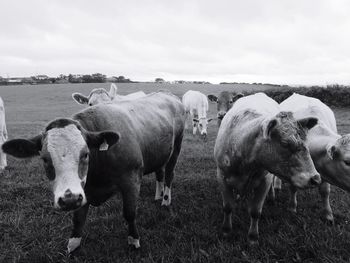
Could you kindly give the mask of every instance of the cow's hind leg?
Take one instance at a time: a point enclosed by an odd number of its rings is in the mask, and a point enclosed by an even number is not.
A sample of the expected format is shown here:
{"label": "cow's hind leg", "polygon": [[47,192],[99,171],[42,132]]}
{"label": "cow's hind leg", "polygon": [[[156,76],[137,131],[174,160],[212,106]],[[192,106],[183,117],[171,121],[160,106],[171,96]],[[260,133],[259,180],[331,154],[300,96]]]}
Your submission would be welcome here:
{"label": "cow's hind leg", "polygon": [[257,187],[253,189],[253,193],[249,201],[248,210],[248,211],[250,215],[250,225],[248,235],[248,241],[250,245],[254,245],[258,243],[258,238],[259,234],[258,229],[258,223],[261,215],[262,209],[264,202],[272,183],[273,177],[271,174],[267,174]]}
{"label": "cow's hind leg", "polygon": [[323,218],[328,222],[331,224],[333,224],[334,220],[333,213],[329,202],[330,190],[330,184],[326,182],[322,182],[320,186],[319,187],[319,192],[321,196],[323,207]]}
{"label": "cow's hind leg", "polygon": [[217,173],[217,180],[219,184],[219,186],[221,190],[223,201],[223,207],[224,217],[222,225],[222,231],[224,236],[226,236],[231,232],[232,228],[232,215],[233,205],[235,200],[233,190],[233,186],[227,184],[225,180],[224,181],[224,176],[220,170],[218,168]]}
{"label": "cow's hind leg", "polygon": [[140,243],[139,239],[140,239],[136,224],[136,214],[137,200],[139,196],[140,188],[140,184],[141,176],[135,173],[126,179],[120,186],[122,196],[123,200],[123,213],[124,217],[127,222],[128,226],[128,244],[133,246],[136,248],[140,248]]}
{"label": "cow's hind leg", "polygon": [[183,136],[183,134],[182,134],[176,138],[174,144],[174,148],[171,156],[168,162],[165,167],[165,185],[163,198],[162,202],[162,206],[169,206],[171,203],[171,186],[174,176],[174,171],[177,161],[178,157],[180,153]]}
{"label": "cow's hind leg", "polygon": [[75,211],[74,210],[73,217],[73,228],[71,236],[69,239],[67,247],[68,253],[72,252],[80,246],[82,235],[82,231],[84,224],[85,224],[89,206],[89,204],[87,204]]}
{"label": "cow's hind leg", "polygon": [[156,187],[155,200],[159,200],[163,198],[164,190],[164,168],[162,168],[157,171],[156,172]]}
{"label": "cow's hind leg", "polygon": [[289,188],[290,190],[290,194],[289,205],[288,210],[294,213],[298,212],[297,211],[297,188],[294,186],[290,184]]}

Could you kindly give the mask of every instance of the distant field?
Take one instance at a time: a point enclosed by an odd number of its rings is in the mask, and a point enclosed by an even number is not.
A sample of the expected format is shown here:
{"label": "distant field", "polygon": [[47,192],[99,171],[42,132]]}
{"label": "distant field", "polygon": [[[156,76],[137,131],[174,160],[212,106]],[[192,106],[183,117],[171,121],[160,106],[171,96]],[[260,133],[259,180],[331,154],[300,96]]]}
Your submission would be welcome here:
{"label": "distant field", "polygon": [[[320,219],[321,202],[316,190],[309,190],[299,193],[298,215],[293,215],[286,210],[288,194],[285,190],[276,204],[265,203],[260,224],[260,246],[250,248],[246,242],[249,220],[245,205],[238,206],[233,216],[233,234],[224,240],[219,233],[223,216],[221,196],[216,183],[216,170],[213,158],[213,149],[217,131],[216,123],[209,125],[208,141],[204,142],[198,137],[193,137],[190,131],[186,131],[173,185],[173,206],[175,213],[171,215],[154,202],[155,181],[154,175],[144,176],[139,204],[137,221],[141,237],[141,249],[137,251],[130,250],[127,245],[127,230],[121,212],[122,208],[120,196],[116,196],[98,208],[91,208],[83,234],[82,247],[71,256],[66,256],[66,247],[71,229],[71,214],[55,211],[52,207],[51,195],[48,182],[38,158],[18,160],[8,156],[9,167],[0,177],[0,262],[350,262],[350,195],[333,186],[331,202],[336,222],[334,226],[329,226]],[[64,84],[56,85],[20,86],[0,87],[0,95],[5,103],[7,125],[10,138],[29,137],[37,134],[52,118],[68,116],[84,108],[72,101],[71,92],[81,92],[87,95],[93,87],[104,87],[109,90],[109,84]],[[161,89],[167,89],[179,96],[189,89],[199,90],[206,94],[218,94],[221,90],[245,91],[266,90],[271,86],[255,85],[194,85],[118,84],[119,94],[125,94],[139,90],[149,93]],[[334,108],[340,133],[350,133],[350,108]],[[216,116],[216,104],[210,103],[210,116]]]}

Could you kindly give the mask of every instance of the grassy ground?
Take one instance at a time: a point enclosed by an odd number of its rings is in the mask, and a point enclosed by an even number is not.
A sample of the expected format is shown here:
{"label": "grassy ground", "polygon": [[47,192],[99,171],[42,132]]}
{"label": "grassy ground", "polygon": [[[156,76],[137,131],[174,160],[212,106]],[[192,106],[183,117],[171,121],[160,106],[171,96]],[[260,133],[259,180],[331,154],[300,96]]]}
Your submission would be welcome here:
{"label": "grassy ground", "polygon": [[[153,201],[155,186],[154,175],[144,176],[138,210],[138,222],[141,238],[141,249],[137,251],[130,250],[127,245],[127,231],[121,212],[122,208],[120,196],[116,196],[103,205],[90,210],[84,232],[81,248],[69,257],[66,253],[66,247],[71,228],[71,214],[55,211],[52,207],[52,198],[42,166],[38,159],[19,160],[8,157],[9,168],[0,176],[0,262],[350,262],[350,196],[340,189],[333,187],[331,197],[331,203],[335,216],[335,226],[329,226],[320,219],[320,201],[316,190],[300,191],[298,215],[291,214],[286,209],[288,194],[285,190],[275,205],[266,202],[260,224],[260,245],[256,247],[249,247],[246,242],[249,220],[244,203],[239,205],[233,215],[233,232],[229,238],[224,239],[219,235],[223,215],[221,205],[221,198],[215,178],[215,165],[212,155],[217,128],[215,123],[209,126],[208,140],[204,142],[187,131],[185,136],[173,186],[173,215],[161,208],[159,203]],[[87,94],[94,87],[99,86],[108,87],[108,83],[99,85],[56,85],[0,87],[0,96],[4,99],[8,129],[10,138],[35,136],[44,126],[46,122],[56,117],[68,116],[83,108],[72,101],[70,96],[72,92],[77,91]],[[127,84],[118,86],[121,94],[141,89],[148,92],[163,88],[169,89],[179,96],[189,89],[198,89],[207,94],[212,93],[217,94],[223,89],[247,90],[268,88],[263,86],[203,85],[199,86],[181,85]],[[349,109],[335,108],[340,133],[350,133]],[[210,116],[214,116],[216,112],[215,104],[210,103]]]}

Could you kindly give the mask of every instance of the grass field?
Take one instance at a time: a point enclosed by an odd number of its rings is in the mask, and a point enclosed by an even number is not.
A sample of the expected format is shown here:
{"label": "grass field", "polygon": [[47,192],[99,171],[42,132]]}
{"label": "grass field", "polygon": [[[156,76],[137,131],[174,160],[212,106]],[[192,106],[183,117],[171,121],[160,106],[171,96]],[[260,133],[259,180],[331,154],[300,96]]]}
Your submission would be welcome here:
{"label": "grass field", "polygon": [[[223,239],[219,233],[223,216],[220,193],[217,186],[213,156],[213,149],[217,131],[216,123],[212,123],[208,129],[208,137],[206,142],[186,131],[173,185],[173,215],[160,207],[160,203],[154,202],[155,180],[153,174],[144,177],[140,196],[137,221],[141,237],[141,249],[137,251],[127,248],[127,230],[121,212],[122,208],[120,196],[115,196],[102,206],[90,209],[87,222],[85,226],[81,248],[70,256],[66,254],[66,247],[72,226],[70,213],[59,212],[52,209],[52,198],[42,165],[38,158],[20,160],[8,157],[8,167],[0,177],[0,262],[350,262],[350,195],[335,187],[332,188],[331,203],[335,217],[335,226],[329,226],[320,219],[321,202],[317,190],[309,190],[299,193],[298,215],[294,215],[287,211],[288,191],[283,191],[276,204],[265,203],[260,224],[260,245],[256,247],[249,247],[246,240],[249,223],[249,219],[244,203],[237,206],[233,216],[233,231],[230,237]],[[37,134],[52,118],[68,116],[83,108],[75,103],[70,96],[72,92],[78,91],[87,95],[93,87],[104,87],[109,88],[109,84],[47,85],[0,87],[0,95],[5,102],[7,126],[10,138],[29,137]],[[256,89],[263,90],[270,87],[254,85],[172,85],[141,84],[118,84],[120,94],[141,90],[147,93],[160,89],[168,89],[180,96],[189,89],[197,89],[206,94],[218,94],[221,90],[252,91]],[[349,108],[334,108],[340,133],[350,133]],[[216,116],[216,104],[210,103],[210,116]]]}

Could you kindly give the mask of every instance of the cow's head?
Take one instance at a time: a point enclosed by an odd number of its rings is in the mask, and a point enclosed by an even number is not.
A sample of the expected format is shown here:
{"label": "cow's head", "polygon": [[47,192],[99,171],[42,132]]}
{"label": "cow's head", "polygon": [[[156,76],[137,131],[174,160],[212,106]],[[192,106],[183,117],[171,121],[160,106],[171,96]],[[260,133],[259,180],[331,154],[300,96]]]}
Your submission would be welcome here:
{"label": "cow's head", "polygon": [[88,97],[87,97],[80,93],[73,93],[72,96],[73,100],[77,102],[79,104],[85,104],[89,106],[93,106],[102,103],[106,103],[110,102],[116,97],[117,93],[117,86],[113,83],[112,82],[109,92],[102,88],[96,88],[91,91]]}
{"label": "cow's head", "polygon": [[307,118],[296,121],[291,112],[281,112],[273,118],[265,121],[262,126],[262,137],[263,143],[258,154],[266,169],[270,172],[288,181],[297,187],[302,188],[319,184],[321,181],[320,175],[315,168],[305,141],[308,130],[315,126],[318,120],[315,118]]}
{"label": "cow's head", "polygon": [[350,134],[347,134],[336,140],[335,143],[329,143],[326,148],[327,152],[325,159],[315,158],[317,162],[321,162],[321,164],[317,164],[322,168],[322,175],[326,180],[335,185],[349,192],[350,192]]}
{"label": "cow's head", "polygon": [[51,181],[55,208],[63,210],[71,210],[76,209],[84,205],[87,201],[84,191],[84,187],[86,182],[89,162],[90,151],[99,149],[101,145],[107,144],[111,146],[117,142],[119,138],[118,134],[110,131],[96,132],[89,132],[82,128],[79,123],[71,119],[57,119],[48,124],[43,133],[30,139],[16,139],[10,140],[3,144],[2,148],[4,152],[19,158],[23,158],[32,157],[37,155],[41,157],[44,165],[47,177]]}
{"label": "cow's head", "polygon": [[244,95],[240,93],[236,94],[233,93],[228,91],[224,91],[219,94],[219,97],[218,97],[214,95],[208,95],[208,99],[213,102],[216,102],[217,104],[217,110],[218,112],[217,114],[218,122],[219,127],[223,118],[229,110],[233,105],[235,101],[244,96]]}
{"label": "cow's head", "polygon": [[193,122],[195,126],[197,126],[200,133],[205,139],[207,135],[207,129],[208,123],[213,119],[211,118],[201,117],[203,118],[193,118]]}

